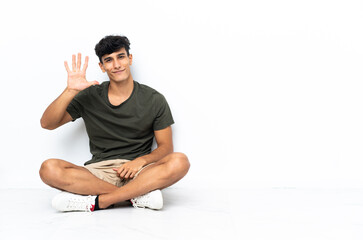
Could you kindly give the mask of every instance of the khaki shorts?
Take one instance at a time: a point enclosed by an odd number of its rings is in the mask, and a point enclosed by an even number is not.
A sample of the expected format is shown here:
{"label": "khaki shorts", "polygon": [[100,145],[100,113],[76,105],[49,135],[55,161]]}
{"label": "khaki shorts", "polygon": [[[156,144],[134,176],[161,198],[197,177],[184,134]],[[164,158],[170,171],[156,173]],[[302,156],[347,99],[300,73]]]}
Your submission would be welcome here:
{"label": "khaki shorts", "polygon": [[138,171],[135,175],[133,179],[125,179],[121,178],[116,174],[118,173],[112,169],[115,168],[119,168],[125,163],[129,162],[131,160],[119,159],[115,159],[113,160],[107,160],[99,162],[86,165],[85,168],[91,172],[92,174],[100,179],[110,183],[118,187],[121,187],[137,177],[142,170],[154,163],[146,165]]}

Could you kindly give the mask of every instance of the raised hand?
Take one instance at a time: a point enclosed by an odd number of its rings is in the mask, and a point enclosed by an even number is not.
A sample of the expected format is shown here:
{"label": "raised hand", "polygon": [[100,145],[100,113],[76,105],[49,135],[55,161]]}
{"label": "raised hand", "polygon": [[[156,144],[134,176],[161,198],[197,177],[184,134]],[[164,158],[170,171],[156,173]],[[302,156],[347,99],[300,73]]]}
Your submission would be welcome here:
{"label": "raised hand", "polygon": [[81,91],[93,85],[97,85],[100,84],[96,81],[87,82],[86,78],[86,70],[88,66],[88,61],[89,59],[87,55],[83,67],[81,71],[81,55],[82,54],[78,53],[77,60],[76,62],[76,55],[72,55],[72,69],[71,71],[66,60],[64,64],[68,74],[67,84],[67,88],[71,90]]}

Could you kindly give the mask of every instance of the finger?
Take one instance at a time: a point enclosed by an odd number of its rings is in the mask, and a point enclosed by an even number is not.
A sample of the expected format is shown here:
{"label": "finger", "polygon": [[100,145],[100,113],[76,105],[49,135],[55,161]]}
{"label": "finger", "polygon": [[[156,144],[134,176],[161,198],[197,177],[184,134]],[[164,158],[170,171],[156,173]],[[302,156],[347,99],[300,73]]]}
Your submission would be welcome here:
{"label": "finger", "polygon": [[85,72],[88,66],[89,57],[87,56],[86,56],[84,65],[83,66],[82,72]]}
{"label": "finger", "polygon": [[72,55],[72,71],[76,71],[76,56],[74,55]]}
{"label": "finger", "polygon": [[120,175],[121,178],[125,178],[126,174],[127,176],[128,170],[125,169],[124,168],[120,174]]}
{"label": "finger", "polygon": [[117,175],[118,173],[119,177],[124,169],[121,167],[117,169]]}
{"label": "finger", "polygon": [[66,70],[68,73],[72,71],[70,70],[67,62],[68,61],[64,61],[64,65],[66,69]]}
{"label": "finger", "polygon": [[129,171],[125,176],[124,178],[128,179],[132,173],[132,172]]}
{"label": "finger", "polygon": [[134,177],[136,173],[134,171],[130,176],[130,178],[134,178]]}
{"label": "finger", "polygon": [[99,85],[99,82],[97,81],[93,81],[89,83],[92,85]]}
{"label": "finger", "polygon": [[90,81],[92,82],[88,82],[88,87],[94,86],[95,85],[99,85],[99,82],[97,81]]}
{"label": "finger", "polygon": [[121,178],[119,169],[115,168],[112,169],[114,170],[116,175]]}
{"label": "finger", "polygon": [[120,175],[121,169],[122,168],[111,168],[118,173],[116,174],[119,175]]}
{"label": "finger", "polygon": [[125,169],[118,169],[118,171],[117,171],[119,176],[121,177],[122,173],[124,170]]}
{"label": "finger", "polygon": [[77,71],[80,71],[81,65],[81,53],[78,53],[77,60]]}

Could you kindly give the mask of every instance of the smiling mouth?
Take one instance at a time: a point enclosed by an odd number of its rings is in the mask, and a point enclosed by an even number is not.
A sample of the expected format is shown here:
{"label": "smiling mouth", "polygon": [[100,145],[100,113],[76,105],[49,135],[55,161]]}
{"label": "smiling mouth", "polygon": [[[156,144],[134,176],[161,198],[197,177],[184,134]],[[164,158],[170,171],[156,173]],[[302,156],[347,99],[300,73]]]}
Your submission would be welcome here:
{"label": "smiling mouth", "polygon": [[125,69],[123,70],[115,71],[112,73],[119,74],[117,73],[122,73]]}

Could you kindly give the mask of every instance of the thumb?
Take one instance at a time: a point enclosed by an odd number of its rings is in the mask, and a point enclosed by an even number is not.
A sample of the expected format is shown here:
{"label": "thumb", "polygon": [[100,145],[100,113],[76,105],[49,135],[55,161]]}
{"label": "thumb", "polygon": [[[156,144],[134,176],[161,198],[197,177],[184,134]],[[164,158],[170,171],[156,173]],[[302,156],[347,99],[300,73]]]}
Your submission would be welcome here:
{"label": "thumb", "polygon": [[97,81],[93,81],[89,82],[90,87],[91,86],[94,85],[99,85],[99,82]]}

